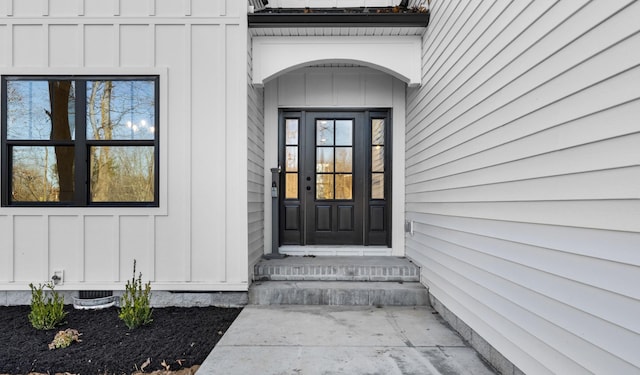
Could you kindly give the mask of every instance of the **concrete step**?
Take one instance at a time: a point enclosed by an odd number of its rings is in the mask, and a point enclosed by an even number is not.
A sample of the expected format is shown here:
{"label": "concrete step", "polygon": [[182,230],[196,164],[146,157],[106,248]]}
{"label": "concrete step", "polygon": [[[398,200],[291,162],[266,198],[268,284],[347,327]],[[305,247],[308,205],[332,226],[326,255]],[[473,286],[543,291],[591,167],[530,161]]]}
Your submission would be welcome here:
{"label": "concrete step", "polygon": [[418,282],[378,282],[354,281],[255,281],[249,289],[249,303],[257,305],[340,305],[363,306],[425,306],[429,304],[427,289]]}
{"label": "concrete step", "polygon": [[263,281],[267,280],[288,281],[312,280],[319,281],[390,281],[415,282],[419,281],[419,268],[405,258],[398,257],[376,256],[367,257],[357,256],[339,256],[299,257],[292,256],[281,259],[262,260],[256,264],[254,280]]}

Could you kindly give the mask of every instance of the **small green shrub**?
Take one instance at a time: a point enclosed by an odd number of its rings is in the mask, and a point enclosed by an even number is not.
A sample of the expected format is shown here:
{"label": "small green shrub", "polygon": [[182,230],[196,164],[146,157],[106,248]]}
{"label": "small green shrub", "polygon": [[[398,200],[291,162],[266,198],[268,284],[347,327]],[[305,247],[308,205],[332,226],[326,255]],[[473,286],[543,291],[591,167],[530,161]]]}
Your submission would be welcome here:
{"label": "small green shrub", "polygon": [[141,280],[142,276],[141,272],[137,278],[135,273],[136,269],[136,262],[134,259],[133,272],[133,276],[131,280],[127,282],[123,296],[121,298],[121,305],[119,318],[124,321],[125,325],[130,329],[136,328],[143,325],[149,324],[153,320],[151,319],[152,311],[150,305],[150,294],[151,288],[150,281],[143,285]]}
{"label": "small green shrub", "polygon": [[[42,330],[50,330],[61,324],[67,313],[64,310],[64,298],[59,295],[54,289],[53,283],[49,283],[45,285],[40,284],[36,288],[31,282],[30,286],[32,295],[31,306],[31,310],[28,316],[29,320],[34,328]],[[50,289],[51,296],[45,298],[44,286]]]}

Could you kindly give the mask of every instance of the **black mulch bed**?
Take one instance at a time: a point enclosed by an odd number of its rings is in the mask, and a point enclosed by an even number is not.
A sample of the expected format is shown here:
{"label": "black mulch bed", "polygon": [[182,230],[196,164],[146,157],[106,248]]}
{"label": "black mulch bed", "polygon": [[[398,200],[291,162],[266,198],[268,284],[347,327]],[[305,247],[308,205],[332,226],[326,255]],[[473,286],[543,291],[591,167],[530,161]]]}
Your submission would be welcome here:
{"label": "black mulch bed", "polygon": [[[0,307],[0,374],[55,373],[68,372],[74,374],[130,374],[140,369],[146,360],[150,358],[150,364],[144,367],[144,372],[167,369],[160,363],[164,360],[170,371],[190,368],[201,364],[240,312],[239,308],[197,307],[193,308],[158,308],[153,310],[153,323],[130,331],[118,317],[118,309],[112,308],[101,310],[76,310],[71,306],[66,306],[66,323],[54,330],[40,331],[33,328],[28,320],[29,306]],[[81,342],[75,342],[66,348],[49,350],[48,345],[58,331],[68,328],[75,329],[82,333]]]}

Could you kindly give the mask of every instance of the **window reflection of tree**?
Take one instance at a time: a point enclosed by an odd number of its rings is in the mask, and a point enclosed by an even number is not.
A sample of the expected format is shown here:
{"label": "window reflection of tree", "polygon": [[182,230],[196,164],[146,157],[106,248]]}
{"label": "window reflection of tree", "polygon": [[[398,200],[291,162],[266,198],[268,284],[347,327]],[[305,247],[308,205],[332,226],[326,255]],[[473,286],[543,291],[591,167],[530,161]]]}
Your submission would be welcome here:
{"label": "window reflection of tree", "polygon": [[[352,199],[353,186],[352,183],[352,176],[353,160],[352,156],[353,148],[349,146],[342,146],[338,147],[337,143],[344,145],[351,145],[352,126],[353,122],[349,120],[318,120],[316,124],[316,198],[320,200],[339,199]],[[339,129],[341,134],[337,134]]]}
{"label": "window reflection of tree", "polygon": [[[75,180],[75,147],[59,142],[74,142],[76,127],[76,80],[25,80],[7,81],[7,138],[11,140],[52,141],[50,146],[29,145],[12,147],[11,184],[11,199],[16,202],[68,201],[73,200]],[[133,139],[134,135],[152,140],[155,136],[155,100],[154,83],[150,81],[87,81],[87,139],[93,140]],[[120,147],[90,146],[92,190],[94,201],[154,201],[154,148],[146,146]],[[140,127],[129,122],[125,123],[124,117],[136,118]],[[119,86],[129,86],[131,90],[113,90]]]}

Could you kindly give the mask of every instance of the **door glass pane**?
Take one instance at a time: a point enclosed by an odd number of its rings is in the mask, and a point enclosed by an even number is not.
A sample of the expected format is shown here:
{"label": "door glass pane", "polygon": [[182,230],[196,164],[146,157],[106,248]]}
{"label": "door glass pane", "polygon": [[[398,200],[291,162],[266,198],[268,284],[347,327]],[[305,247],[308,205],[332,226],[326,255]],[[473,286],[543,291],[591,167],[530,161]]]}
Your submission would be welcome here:
{"label": "door glass pane", "polygon": [[352,137],[353,129],[353,120],[336,120],[335,126],[336,126],[335,144],[341,146],[351,146],[353,142],[353,135]]}
{"label": "door glass pane", "polygon": [[155,138],[155,83],[151,81],[87,81],[86,95],[87,99],[87,139],[96,140],[127,140],[140,139],[151,140]]}
{"label": "door glass pane", "polygon": [[316,120],[316,145],[334,145],[334,120]]}
{"label": "door glass pane", "polygon": [[298,174],[296,173],[287,173],[286,175],[285,186],[285,199],[297,199],[298,197]]}
{"label": "door glass pane", "polygon": [[384,145],[384,119],[373,119],[372,122],[372,145]]}
{"label": "door glass pane", "polygon": [[352,191],[352,174],[335,174],[335,199],[352,199],[353,194]]}
{"label": "door glass pane", "polygon": [[11,172],[11,200],[15,202],[50,202],[69,201],[73,200],[74,188],[74,147],[32,147],[12,147],[12,155],[13,162]]}
{"label": "door glass pane", "polygon": [[7,139],[14,140],[20,139],[41,140],[71,140],[75,138],[75,91],[72,81],[66,80],[52,80],[50,81],[7,81]]}
{"label": "door glass pane", "polygon": [[371,198],[374,199],[384,199],[384,174],[382,173],[373,173],[372,175],[372,179]]}
{"label": "door glass pane", "polygon": [[372,171],[375,172],[384,172],[384,146],[373,146],[372,149]]}
{"label": "door glass pane", "polygon": [[298,129],[298,119],[286,119],[285,141],[287,145],[297,145],[298,143],[299,130]]}
{"label": "door glass pane", "polygon": [[334,187],[333,174],[316,174],[316,200],[326,200],[333,199],[334,195]]}
{"label": "door glass pane", "polygon": [[316,172],[334,172],[334,151],[332,147],[318,147],[316,150]]}
{"label": "door glass pane", "polygon": [[150,202],[154,200],[154,146],[102,146],[90,148],[90,170],[91,182],[90,189],[92,202]]}
{"label": "door glass pane", "polygon": [[350,147],[335,147],[335,172],[352,172],[353,167],[352,148]]}
{"label": "door glass pane", "polygon": [[290,172],[297,172],[298,170],[298,147],[296,146],[287,146],[286,149],[286,160],[285,171]]}

